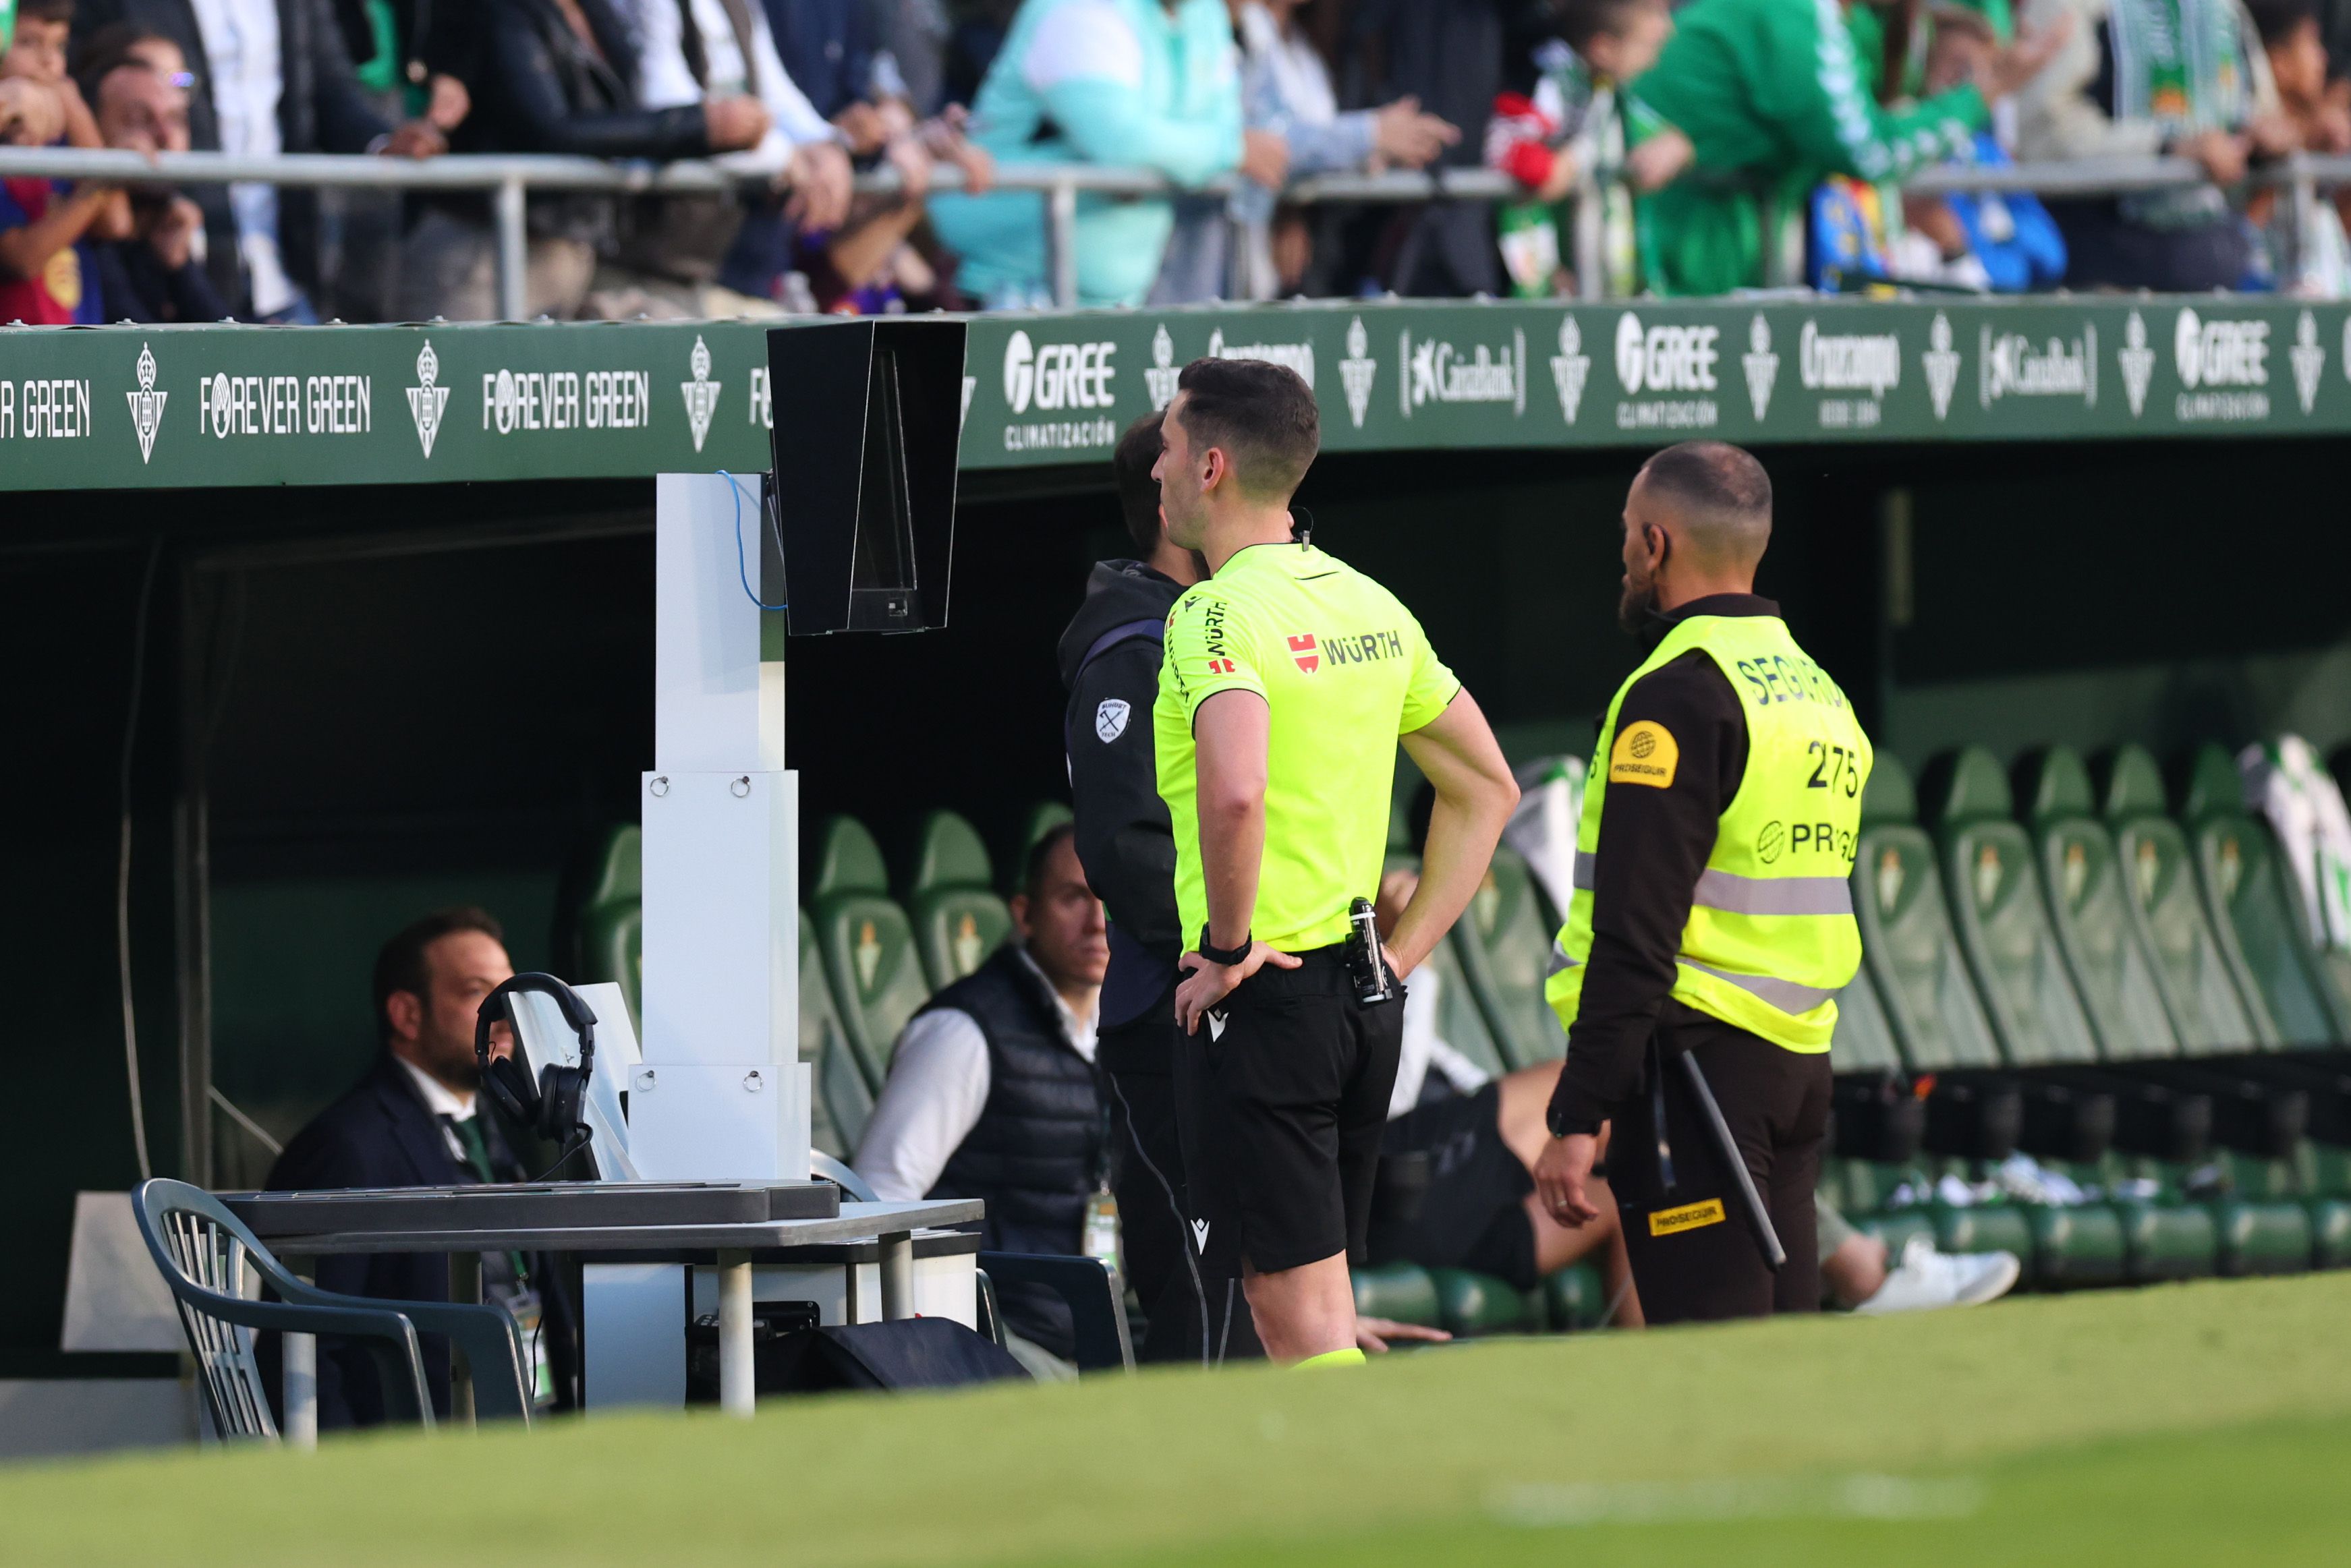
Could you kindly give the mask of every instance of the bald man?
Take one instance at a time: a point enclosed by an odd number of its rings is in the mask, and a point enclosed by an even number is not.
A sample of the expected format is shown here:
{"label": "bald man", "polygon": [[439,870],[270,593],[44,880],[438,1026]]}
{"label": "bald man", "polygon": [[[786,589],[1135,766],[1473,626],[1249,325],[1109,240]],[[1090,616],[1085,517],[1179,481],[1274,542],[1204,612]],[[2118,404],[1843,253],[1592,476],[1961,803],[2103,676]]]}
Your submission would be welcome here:
{"label": "bald man", "polygon": [[[1545,993],[1569,1032],[1569,1051],[1547,1114],[1552,1137],[1534,1172],[1541,1203],[1571,1228],[1597,1218],[1592,1172],[1603,1127],[1610,1127],[1609,1176],[1643,1309],[1650,1324],[1817,1309],[1813,1197],[1830,1103],[1829,1044],[1840,991],[1860,962],[1849,881],[1872,749],[1841,690],[1795,644],[1774,603],[1752,592],[1771,525],[1771,482],[1750,453],[1703,441],[1660,452],[1635,476],[1623,514],[1623,622],[1647,654],[1611,702],[1586,784],[1570,906]],[[1774,1272],[1681,1061],[1698,1061],[1790,1263]]]}

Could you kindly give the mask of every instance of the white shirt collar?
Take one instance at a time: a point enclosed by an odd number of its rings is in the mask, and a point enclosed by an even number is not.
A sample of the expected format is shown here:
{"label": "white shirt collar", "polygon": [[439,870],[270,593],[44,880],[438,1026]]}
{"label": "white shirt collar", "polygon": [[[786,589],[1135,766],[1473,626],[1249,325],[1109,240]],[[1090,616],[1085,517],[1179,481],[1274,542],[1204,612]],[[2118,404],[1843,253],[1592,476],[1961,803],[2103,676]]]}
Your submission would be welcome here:
{"label": "white shirt collar", "polygon": [[477,1096],[470,1095],[461,1096],[406,1059],[394,1054],[393,1059],[408,1075],[430,1111],[437,1116],[447,1116],[455,1121],[471,1120],[475,1115]]}
{"label": "white shirt collar", "polygon": [[1072,1009],[1023,947],[1016,945],[1013,950],[1017,957],[1039,980],[1052,1001],[1061,1020],[1065,1037],[1073,1049],[1090,1064],[1095,1060],[1097,1008],[1081,1016]]}

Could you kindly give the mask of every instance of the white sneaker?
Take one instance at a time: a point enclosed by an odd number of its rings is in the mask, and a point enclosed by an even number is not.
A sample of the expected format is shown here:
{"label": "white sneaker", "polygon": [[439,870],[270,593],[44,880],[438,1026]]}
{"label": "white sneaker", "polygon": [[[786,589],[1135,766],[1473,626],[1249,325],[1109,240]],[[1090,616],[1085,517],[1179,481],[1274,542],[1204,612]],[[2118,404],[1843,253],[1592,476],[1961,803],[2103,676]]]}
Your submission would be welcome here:
{"label": "white sneaker", "polygon": [[1925,1236],[1913,1236],[1906,1244],[1899,1265],[1889,1272],[1879,1291],[1852,1310],[1857,1314],[1876,1314],[1978,1304],[1997,1299],[2013,1287],[2022,1274],[2019,1258],[2004,1251],[1969,1254],[1943,1254]]}

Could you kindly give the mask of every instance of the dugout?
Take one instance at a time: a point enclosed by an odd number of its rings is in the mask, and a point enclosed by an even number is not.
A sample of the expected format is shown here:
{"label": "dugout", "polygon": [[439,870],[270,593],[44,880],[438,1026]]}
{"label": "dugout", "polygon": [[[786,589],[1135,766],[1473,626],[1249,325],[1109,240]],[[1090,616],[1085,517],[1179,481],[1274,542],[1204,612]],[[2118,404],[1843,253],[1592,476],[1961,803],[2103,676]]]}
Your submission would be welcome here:
{"label": "dugout", "polygon": [[[653,475],[768,466],[767,387],[758,328],[710,325],[0,330],[0,625],[13,693],[5,819],[14,826],[0,956],[14,1017],[12,1116],[0,1171],[15,1201],[16,1266],[0,1300],[0,1378],[172,1375],[172,1356],[65,1355],[57,1348],[74,1193],[137,1180],[124,1033],[133,1020],[151,1168],[223,1184],[256,1180],[266,1161],[220,1098],[282,1136],[354,1078],[372,1047],[367,968],[382,936],[420,910],[463,898],[499,913],[519,967],[549,964],[582,857],[632,812],[653,744]],[[924,636],[792,641],[788,726],[808,827],[842,811],[889,836],[925,809],[950,805],[991,829],[1064,791],[1054,645],[1092,559],[1123,551],[1106,479],[1109,444],[1200,353],[1275,358],[1310,376],[1323,408],[1327,450],[1302,494],[1322,542],[1398,588],[1520,756],[1578,748],[1634,652],[1614,628],[1617,508],[1642,453],[1689,434],[1761,448],[1777,484],[1780,524],[1762,585],[1856,701],[1881,745],[1914,766],[1953,744],[2239,742],[2293,729],[2330,753],[2351,742],[2351,649],[2338,480],[2351,435],[2351,318],[2341,306],[2143,299],[1927,305],[1831,301],[1592,306],[1376,304],[977,318],[970,333],[951,624]]]}

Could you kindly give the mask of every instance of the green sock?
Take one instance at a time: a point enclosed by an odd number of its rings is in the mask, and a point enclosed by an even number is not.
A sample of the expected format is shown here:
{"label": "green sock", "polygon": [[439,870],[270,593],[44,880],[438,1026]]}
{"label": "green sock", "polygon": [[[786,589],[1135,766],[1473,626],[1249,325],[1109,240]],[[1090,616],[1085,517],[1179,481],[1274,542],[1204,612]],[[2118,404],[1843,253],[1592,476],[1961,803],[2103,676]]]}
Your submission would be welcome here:
{"label": "green sock", "polygon": [[1367,1362],[1364,1353],[1359,1348],[1352,1347],[1307,1357],[1296,1364],[1292,1370],[1304,1370],[1364,1365]]}

